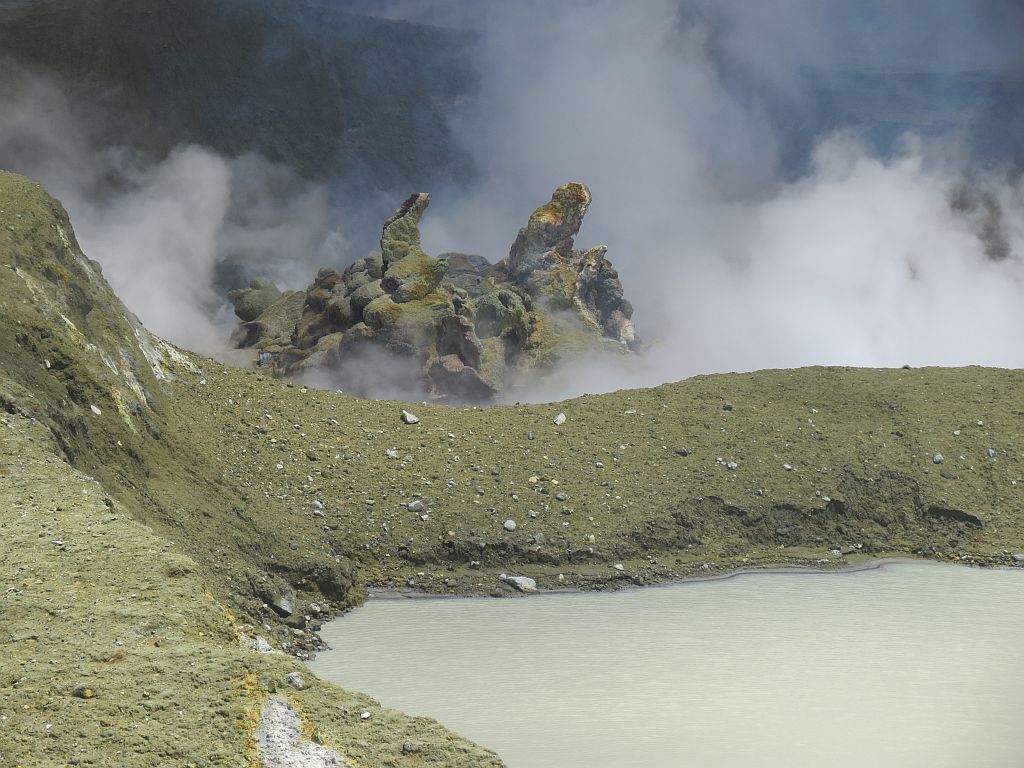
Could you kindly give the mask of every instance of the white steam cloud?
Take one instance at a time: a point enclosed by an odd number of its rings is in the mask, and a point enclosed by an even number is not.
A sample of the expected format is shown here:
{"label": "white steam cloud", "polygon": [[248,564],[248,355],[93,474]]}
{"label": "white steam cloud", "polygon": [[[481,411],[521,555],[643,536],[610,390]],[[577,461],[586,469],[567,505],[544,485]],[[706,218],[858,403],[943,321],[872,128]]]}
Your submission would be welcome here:
{"label": "white steam cloud", "polygon": [[100,261],[109,282],[122,300],[155,333],[208,355],[230,357],[228,338],[237,321],[218,286],[217,268],[232,262],[247,276],[269,278],[284,287],[303,288],[319,264],[339,262],[342,243],[338,219],[324,186],[304,181],[289,169],[250,154],[230,159],[200,146],[182,145],[158,161],[123,146],[110,146],[92,132],[102,121],[86,118],[52,78],[15,69],[0,92],[0,143],[8,168],[38,180],[67,208],[84,253]]}
{"label": "white steam cloud", "polygon": [[[637,362],[578,362],[571,376],[556,377],[528,396],[544,398],[593,391],[653,384],[704,372],[825,364],[871,366],[983,364],[1012,367],[1024,366],[1019,330],[1024,322],[1024,188],[1004,174],[970,168],[970,158],[953,135],[925,141],[908,134],[884,157],[851,131],[838,130],[819,137],[806,170],[783,176],[779,140],[762,111],[766,101],[795,102],[800,98],[800,67],[823,62],[827,24],[806,2],[783,3],[767,21],[759,4],[730,4],[716,17],[710,4],[653,0],[641,4],[591,0],[541,5],[493,4],[476,18],[482,37],[485,100],[460,130],[484,171],[481,186],[453,202],[437,203],[424,223],[427,250],[467,250],[499,258],[508,246],[511,222],[519,222],[560,183],[578,179],[590,185],[595,200],[578,240],[582,245],[607,244],[650,350]],[[967,178],[969,188],[999,202],[1001,237],[1010,254],[1001,260],[988,258],[981,213],[953,212],[951,199]],[[751,67],[760,96],[744,100],[722,77],[722,59]],[[952,9],[968,15],[962,26],[980,39],[984,25],[963,3],[933,3],[933,25],[955,24]],[[918,61],[935,72],[971,62],[971,52],[952,46],[952,61]],[[995,66],[991,48],[977,66]]]}

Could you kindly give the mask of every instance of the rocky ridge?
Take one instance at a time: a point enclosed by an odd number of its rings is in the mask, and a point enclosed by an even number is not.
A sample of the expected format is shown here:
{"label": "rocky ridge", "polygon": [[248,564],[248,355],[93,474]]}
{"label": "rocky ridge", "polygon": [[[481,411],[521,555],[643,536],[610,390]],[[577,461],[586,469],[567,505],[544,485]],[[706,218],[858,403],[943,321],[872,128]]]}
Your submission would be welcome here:
{"label": "rocky ridge", "polygon": [[451,253],[434,259],[422,250],[418,225],[430,201],[427,193],[412,194],[383,226],[379,250],[341,271],[322,268],[300,302],[296,291],[277,296],[275,287],[259,281],[230,295],[242,322],[233,338],[238,347],[256,349],[258,363],[281,376],[297,376],[314,371],[332,371],[344,375],[364,364],[374,350],[402,362],[407,391],[420,387],[427,396],[459,402],[487,402],[528,372],[543,371],[562,358],[594,348],[607,347],[627,353],[638,346],[632,320],[632,306],[624,299],[622,285],[602,246],[584,250],[573,246],[592,198],[585,184],[570,183],[556,189],[550,201],[536,210],[519,233],[506,258],[493,265],[482,257]]}

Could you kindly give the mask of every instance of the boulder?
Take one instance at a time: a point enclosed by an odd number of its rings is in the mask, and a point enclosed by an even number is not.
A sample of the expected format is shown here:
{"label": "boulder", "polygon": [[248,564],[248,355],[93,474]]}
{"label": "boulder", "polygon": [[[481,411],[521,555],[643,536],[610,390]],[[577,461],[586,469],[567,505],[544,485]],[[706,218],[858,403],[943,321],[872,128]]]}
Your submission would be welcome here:
{"label": "boulder", "polygon": [[273,611],[283,618],[287,618],[295,613],[297,597],[294,589],[289,584],[272,581],[267,584],[263,594],[264,600]]}
{"label": "boulder", "polygon": [[509,576],[505,574],[501,574],[499,578],[502,582],[511,586],[521,592],[526,593],[538,592],[536,582],[533,578],[522,576]]}
{"label": "boulder", "polygon": [[461,402],[488,402],[497,392],[475,369],[465,364],[457,355],[450,354],[433,359],[427,370],[427,376],[434,389],[433,394],[441,393]]}
{"label": "boulder", "polygon": [[269,307],[281,297],[281,291],[269,280],[258,279],[252,281],[247,288],[230,291],[227,298],[233,303],[235,314],[244,322],[254,321]]}

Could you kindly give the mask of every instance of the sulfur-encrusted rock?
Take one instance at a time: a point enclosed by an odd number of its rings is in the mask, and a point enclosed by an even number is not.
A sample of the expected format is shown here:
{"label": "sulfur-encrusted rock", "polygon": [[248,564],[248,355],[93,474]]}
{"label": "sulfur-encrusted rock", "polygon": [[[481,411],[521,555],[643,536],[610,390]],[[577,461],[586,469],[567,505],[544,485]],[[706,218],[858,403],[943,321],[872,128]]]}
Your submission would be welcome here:
{"label": "sulfur-encrusted rock", "polygon": [[[422,250],[419,223],[430,201],[426,192],[410,196],[384,225],[379,250],[339,271],[324,267],[302,296],[301,309],[287,293],[235,332],[236,346],[256,348],[259,361],[281,376],[314,370],[342,370],[367,364],[372,348],[410,363],[400,375],[407,375],[406,391],[425,390],[427,395],[462,401],[488,401],[526,372],[545,369],[563,356],[610,344],[625,352],[636,347],[631,305],[624,299],[621,283],[602,246],[587,250],[574,249],[574,240],[592,198],[584,184],[573,183],[557,188],[549,202],[537,209],[520,231],[507,258],[493,264],[481,256],[451,253],[435,259]],[[366,376],[345,377],[372,395],[375,371]],[[279,328],[283,317],[292,324],[287,334]]]}
{"label": "sulfur-encrusted rock", "polygon": [[510,251],[507,264],[511,275],[522,278],[533,272],[548,253],[554,253],[566,259],[572,252],[574,239],[581,226],[592,199],[589,189],[583,184],[575,182],[557,188],[550,201],[532,214],[526,226],[521,229]]}
{"label": "sulfur-encrusted rock", "polygon": [[266,280],[258,279],[252,281],[247,288],[230,291],[228,297],[233,303],[235,314],[244,322],[253,321],[269,307],[280,298],[281,292],[273,282]]}

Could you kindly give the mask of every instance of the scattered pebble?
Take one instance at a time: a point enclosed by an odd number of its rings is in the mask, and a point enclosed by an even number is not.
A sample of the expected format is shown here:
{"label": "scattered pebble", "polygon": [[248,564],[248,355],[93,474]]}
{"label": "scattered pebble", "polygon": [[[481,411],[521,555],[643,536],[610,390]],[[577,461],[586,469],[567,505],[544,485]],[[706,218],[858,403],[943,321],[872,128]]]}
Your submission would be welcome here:
{"label": "scattered pebble", "polygon": [[390,459],[399,459],[399,452],[395,449],[388,449],[386,452],[386,456]]}
{"label": "scattered pebble", "polygon": [[611,567],[616,570],[620,571],[624,571],[625,569],[624,565],[621,563],[617,563],[611,566]]}
{"label": "scattered pebble", "polygon": [[407,510],[414,513],[418,513],[422,511],[424,507],[423,501],[420,499],[415,499],[407,504]]}
{"label": "scattered pebble", "polygon": [[517,525],[515,521],[511,519],[507,519],[503,524],[504,529],[510,532],[516,531]]}
{"label": "scattered pebble", "polygon": [[298,690],[303,690],[305,687],[305,682],[302,676],[297,672],[292,671],[286,677],[288,683]]}
{"label": "scattered pebble", "polygon": [[72,696],[84,699],[90,699],[96,696],[95,690],[91,686],[79,685],[72,692]]}
{"label": "scattered pebble", "polygon": [[90,409],[94,415],[98,416],[102,416],[102,412],[100,408],[94,405],[90,405]]}
{"label": "scattered pebble", "polygon": [[360,719],[364,721],[369,719],[370,717],[370,712],[365,710],[360,713]]}
{"label": "scattered pebble", "polygon": [[598,462],[595,462],[595,467],[601,469],[605,467],[604,463],[600,461],[596,461]]}
{"label": "scattered pebble", "polygon": [[783,464],[783,469],[787,471],[791,471],[793,468],[790,464],[786,463]]}
{"label": "scattered pebble", "polygon": [[314,514],[324,511],[324,504],[319,500],[313,500],[312,505],[312,510]]}
{"label": "scattered pebble", "polygon": [[731,461],[726,464],[727,469],[734,470],[738,469],[738,463],[734,461]]}
{"label": "scattered pebble", "polygon": [[996,450],[992,448],[988,448],[987,451],[989,458],[994,458],[997,454]]}
{"label": "scattered pebble", "polygon": [[732,411],[733,409],[733,405],[729,403],[725,403],[722,407],[724,411]]}
{"label": "scattered pebble", "polygon": [[566,419],[565,414],[560,412],[554,417],[553,422],[556,426],[560,426],[565,423]]}
{"label": "scattered pebble", "polygon": [[940,453],[936,453],[933,458],[933,462],[936,464],[942,464],[944,460],[944,456]]}
{"label": "scattered pebble", "polygon": [[568,495],[564,492],[557,492],[555,498],[559,501],[565,501],[568,499]]}
{"label": "scattered pebble", "polygon": [[402,409],[401,412],[401,419],[403,423],[410,424],[414,424],[419,423],[420,419],[417,416],[406,410]]}

